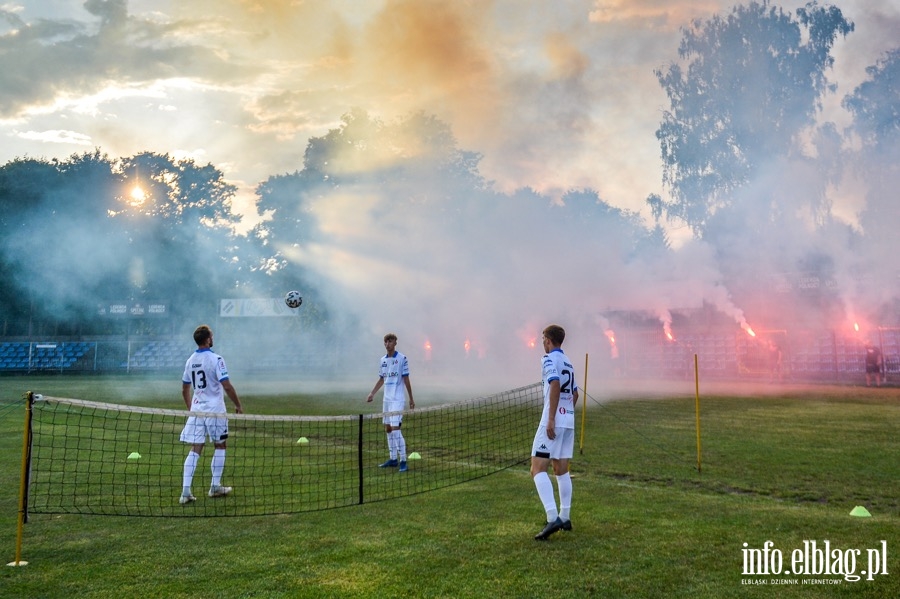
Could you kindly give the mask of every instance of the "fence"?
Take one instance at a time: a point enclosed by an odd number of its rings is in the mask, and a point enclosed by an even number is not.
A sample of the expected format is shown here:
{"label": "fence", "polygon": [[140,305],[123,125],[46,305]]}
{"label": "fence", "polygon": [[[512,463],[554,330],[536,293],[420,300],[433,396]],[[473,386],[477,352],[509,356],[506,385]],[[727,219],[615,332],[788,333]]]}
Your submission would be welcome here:
{"label": "fence", "polygon": [[[855,382],[865,377],[866,338],[854,332],[846,333],[835,330],[767,330],[751,335],[741,329],[722,330],[684,331],[670,339],[661,327],[656,329],[638,328],[615,328],[616,355],[610,370],[624,377],[689,378],[693,376],[693,355],[697,355],[700,368],[705,378],[742,379],[764,379],[833,382]],[[900,378],[900,329],[883,327],[872,332],[870,342],[881,350],[883,361],[883,374]]]}
{"label": "fence", "polygon": [[[662,330],[626,329],[616,331],[618,358],[613,369],[621,375],[657,378],[686,378],[692,376],[693,357],[696,353],[705,378],[777,378],[783,380],[835,381],[856,381],[865,375],[865,339],[858,335],[842,333],[834,330],[758,331],[754,337],[741,330],[705,330],[701,332],[684,331],[675,339],[670,339]],[[194,346],[188,338],[99,339],[88,341],[0,341],[0,373],[39,373],[62,372],[78,373],[147,372],[180,370]],[[272,372],[314,368],[320,373],[335,369],[341,361],[340,350],[328,352],[312,345],[300,347],[297,343],[287,351],[276,343],[267,348],[248,350],[235,349],[228,352],[229,361],[251,372]],[[884,375],[900,376],[900,328],[882,327],[872,334],[870,341],[882,350]]]}
{"label": "fence", "polygon": [[[190,340],[166,338],[151,339],[72,341],[43,340],[39,341],[0,341],[0,373],[132,373],[166,371],[176,371],[180,374],[189,355],[196,348]],[[230,361],[250,371],[284,371],[313,365],[331,357],[324,353],[302,348],[294,348],[289,353],[278,348],[260,351],[229,352]]]}

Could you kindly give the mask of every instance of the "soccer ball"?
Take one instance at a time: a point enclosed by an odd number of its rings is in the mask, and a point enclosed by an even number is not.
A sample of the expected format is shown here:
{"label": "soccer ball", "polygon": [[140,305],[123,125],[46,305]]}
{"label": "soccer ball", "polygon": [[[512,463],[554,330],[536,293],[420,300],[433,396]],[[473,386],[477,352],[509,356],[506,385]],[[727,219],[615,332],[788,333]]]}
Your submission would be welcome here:
{"label": "soccer ball", "polygon": [[295,290],[293,290],[288,292],[285,296],[284,300],[286,305],[290,308],[294,309],[300,307],[302,303],[302,298],[300,292]]}

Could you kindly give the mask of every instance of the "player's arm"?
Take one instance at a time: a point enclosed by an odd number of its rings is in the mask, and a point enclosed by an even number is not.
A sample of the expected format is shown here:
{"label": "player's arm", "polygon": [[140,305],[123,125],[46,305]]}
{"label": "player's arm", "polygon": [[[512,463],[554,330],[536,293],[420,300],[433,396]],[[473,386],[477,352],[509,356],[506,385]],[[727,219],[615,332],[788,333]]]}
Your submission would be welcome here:
{"label": "player's arm", "polygon": [[384,383],[384,379],[381,377],[379,377],[372,391],[368,394],[366,402],[372,402],[376,393],[380,390]]}
{"label": "player's arm", "polygon": [[559,379],[555,379],[549,382],[549,403],[548,418],[546,426],[547,437],[552,440],[555,439],[555,417],[558,408],[560,393],[560,388]]}
{"label": "player's arm", "polygon": [[409,398],[409,405],[410,409],[415,409],[415,403],[413,398],[413,394],[411,384],[410,377],[407,375],[403,377],[403,381]]}
{"label": "player's arm", "polygon": [[191,406],[193,389],[191,383],[187,383],[183,382],[182,389],[182,394],[183,400],[187,407],[190,411]]}
{"label": "player's arm", "polygon": [[575,388],[572,395],[573,399],[573,406],[577,405],[577,404],[579,397],[579,392],[578,388]]}
{"label": "player's arm", "polygon": [[220,382],[224,391],[234,404],[236,413],[240,414],[243,413],[242,405],[239,399],[236,391],[229,379],[225,379]]}

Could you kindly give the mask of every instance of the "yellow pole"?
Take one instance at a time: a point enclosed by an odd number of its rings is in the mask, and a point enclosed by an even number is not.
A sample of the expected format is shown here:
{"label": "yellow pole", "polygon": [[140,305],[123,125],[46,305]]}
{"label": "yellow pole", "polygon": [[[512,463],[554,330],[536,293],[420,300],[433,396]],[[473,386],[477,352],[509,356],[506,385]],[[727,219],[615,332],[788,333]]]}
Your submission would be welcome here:
{"label": "yellow pole", "polygon": [[582,401],[582,413],[579,449],[580,454],[583,454],[584,434],[586,416],[587,390],[588,356],[590,355],[586,353],[585,358],[584,383],[582,389],[583,394]]}
{"label": "yellow pole", "polygon": [[26,404],[26,411],[25,424],[23,436],[23,444],[19,501],[19,508],[15,557],[15,561],[8,564],[10,566],[25,566],[29,562],[21,560],[21,549],[25,516],[26,488],[28,462],[29,434],[31,424],[33,393],[29,391],[25,394]]}
{"label": "yellow pole", "polygon": [[697,465],[698,473],[702,472],[701,449],[700,407],[699,380],[698,355],[694,353],[695,394],[695,405],[696,425],[697,447]]}

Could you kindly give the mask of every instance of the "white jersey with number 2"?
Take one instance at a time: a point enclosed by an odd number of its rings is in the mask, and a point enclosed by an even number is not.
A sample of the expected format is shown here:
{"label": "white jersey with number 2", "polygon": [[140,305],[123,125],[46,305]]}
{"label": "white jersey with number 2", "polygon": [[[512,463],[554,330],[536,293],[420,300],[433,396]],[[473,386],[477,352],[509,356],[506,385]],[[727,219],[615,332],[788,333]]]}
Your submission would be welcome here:
{"label": "white jersey with number 2", "polygon": [[559,380],[560,395],[555,418],[555,429],[564,428],[575,429],[575,411],[573,395],[577,388],[574,369],[568,358],[561,349],[555,349],[542,357],[542,375],[544,399],[544,403],[540,426],[546,426],[548,421],[550,402],[550,383],[554,380]]}
{"label": "white jersey with number 2", "polygon": [[382,358],[379,372],[379,376],[383,379],[384,385],[384,391],[383,400],[386,404],[399,405],[399,407],[388,409],[386,411],[402,410],[405,406],[406,398],[406,391],[403,379],[409,375],[409,364],[406,356],[396,350],[393,355],[386,355]]}

